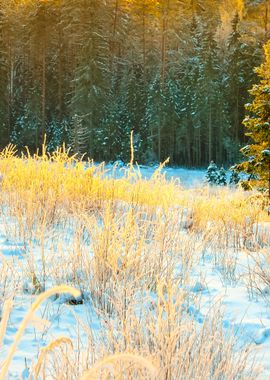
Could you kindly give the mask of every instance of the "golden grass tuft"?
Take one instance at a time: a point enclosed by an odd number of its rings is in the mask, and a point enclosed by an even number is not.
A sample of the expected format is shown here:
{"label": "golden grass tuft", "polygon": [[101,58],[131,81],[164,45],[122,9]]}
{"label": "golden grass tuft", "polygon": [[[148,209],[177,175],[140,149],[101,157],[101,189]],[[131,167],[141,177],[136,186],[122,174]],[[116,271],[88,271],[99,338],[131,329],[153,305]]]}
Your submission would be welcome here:
{"label": "golden grass tuft", "polygon": [[38,378],[42,365],[46,367],[46,356],[52,351],[56,348],[62,345],[68,345],[73,351],[73,344],[70,338],[66,337],[60,337],[49,343],[46,347],[42,348],[39,355],[38,360],[35,366],[34,371],[34,380],[38,380]]}
{"label": "golden grass tuft", "polygon": [[[39,295],[34,302],[21,323],[17,331],[12,344],[10,348],[7,356],[4,362],[1,367],[0,380],[5,380],[8,372],[9,367],[15,352],[18,344],[21,339],[28,324],[31,323],[31,320],[34,319],[34,314],[41,304],[47,299],[53,295],[58,294],[70,293],[73,297],[77,297],[81,294],[78,290],[66,285],[63,285],[54,287]],[[1,321],[0,330],[4,332],[4,327],[6,330],[8,315],[10,311],[9,303],[5,311],[6,314]]]}
{"label": "golden grass tuft", "polygon": [[99,373],[103,370],[104,371],[107,367],[111,367],[113,374],[115,371],[114,366],[120,362],[122,363],[121,365],[123,366],[123,363],[127,363],[130,365],[131,363],[136,367],[140,369],[145,369],[150,377],[144,377],[149,378],[153,380],[157,378],[159,372],[157,368],[153,365],[151,361],[141,356],[133,354],[127,353],[122,353],[118,354],[115,354],[104,358],[98,362],[90,369],[83,374],[81,380],[95,380],[101,378]]}

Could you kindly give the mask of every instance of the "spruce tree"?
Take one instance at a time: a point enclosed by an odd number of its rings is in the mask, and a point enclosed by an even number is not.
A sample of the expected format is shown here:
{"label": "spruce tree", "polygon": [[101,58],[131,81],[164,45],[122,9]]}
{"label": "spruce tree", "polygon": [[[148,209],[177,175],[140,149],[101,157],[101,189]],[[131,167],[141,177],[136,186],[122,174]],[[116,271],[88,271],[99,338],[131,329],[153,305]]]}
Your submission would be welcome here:
{"label": "spruce tree", "polygon": [[217,185],[224,186],[228,185],[227,184],[226,170],[225,170],[223,166],[219,169],[219,171],[218,172],[216,181]]}
{"label": "spruce tree", "polygon": [[218,176],[218,168],[214,161],[212,160],[209,165],[207,169],[207,170],[205,178],[208,184],[213,185],[217,184]]}
{"label": "spruce tree", "polygon": [[232,32],[229,37],[228,44],[228,51],[229,53],[227,63],[227,74],[226,87],[228,99],[230,115],[230,122],[234,136],[230,136],[233,138],[236,138],[237,141],[239,137],[239,130],[241,115],[241,108],[243,113],[243,103],[241,107],[240,99],[242,99],[241,89],[241,85],[244,80],[244,73],[242,72],[241,57],[242,50],[241,47],[242,46],[241,37],[239,30],[240,17],[237,12],[232,22]]}
{"label": "spruce tree", "polygon": [[3,10],[0,10],[0,57],[1,55],[0,63],[0,90],[1,94],[0,99],[0,136],[1,134],[0,142],[0,146],[3,147],[9,142],[9,137],[10,131],[9,129],[8,110],[9,105],[7,100],[8,98],[8,46],[6,46],[6,42],[4,38],[4,31],[6,19]]}
{"label": "spruce tree", "polygon": [[[183,55],[179,56],[179,68],[177,72],[179,84],[178,96],[179,100],[179,113],[181,124],[185,129],[184,133],[179,131],[177,134],[182,140],[184,136],[186,151],[184,153],[187,159],[187,163],[190,165],[200,165],[202,161],[202,136],[203,132],[201,116],[202,104],[202,99],[200,95],[200,87],[199,82],[201,71],[202,62],[201,61],[201,32],[199,26],[199,20],[194,16],[191,21],[187,22],[186,25],[189,35],[189,44],[183,58]],[[180,148],[178,153],[181,153]]]}
{"label": "spruce tree", "polygon": [[261,80],[258,84],[254,85],[250,92],[254,99],[252,103],[246,105],[246,108],[249,114],[244,121],[244,126],[246,127],[247,131],[246,135],[250,138],[250,143],[240,150],[247,159],[236,168],[240,171],[243,171],[249,174],[250,178],[259,178],[255,182],[261,186],[265,187],[268,186],[269,194],[270,199],[270,40],[264,47],[265,59],[264,63],[255,70]]}
{"label": "spruce tree", "polygon": [[87,153],[87,149],[88,147],[87,145],[89,132],[87,128],[83,123],[82,117],[79,115],[75,114],[72,118],[71,122],[70,131],[70,145],[74,153],[78,154],[79,158],[80,157]]}
{"label": "spruce tree", "polygon": [[232,168],[230,177],[229,182],[230,185],[237,185],[240,181],[240,177],[237,171],[233,168]]}
{"label": "spruce tree", "polygon": [[220,99],[219,95],[220,89],[219,83],[220,77],[220,65],[218,60],[219,50],[212,27],[207,24],[203,26],[202,39],[202,46],[200,59],[201,61],[200,70],[200,74],[198,82],[199,88],[200,88],[199,93],[201,108],[201,118],[205,132],[205,138],[207,142],[207,150],[205,160],[210,161],[216,159],[216,146],[220,143],[219,134],[220,131],[216,128],[220,125]]}
{"label": "spruce tree", "polygon": [[225,58],[224,84],[229,126],[225,142],[225,145],[227,153],[227,162],[234,162],[239,160],[239,151],[240,145],[244,140],[242,121],[245,115],[245,105],[249,100],[248,90],[256,78],[253,72],[253,67],[257,65],[259,61],[258,52],[258,48],[253,42],[247,45],[241,33],[241,21],[238,13],[236,13],[231,23],[232,31],[229,36],[227,43],[227,55]]}
{"label": "spruce tree", "polygon": [[126,80],[118,81],[116,77],[105,99],[103,112],[104,116],[101,123],[98,133],[96,135],[97,140],[102,146],[102,154],[101,159],[110,160],[121,160],[125,162],[129,162],[130,152],[130,134],[133,127],[131,119],[129,99],[127,93],[128,76],[125,76]]}

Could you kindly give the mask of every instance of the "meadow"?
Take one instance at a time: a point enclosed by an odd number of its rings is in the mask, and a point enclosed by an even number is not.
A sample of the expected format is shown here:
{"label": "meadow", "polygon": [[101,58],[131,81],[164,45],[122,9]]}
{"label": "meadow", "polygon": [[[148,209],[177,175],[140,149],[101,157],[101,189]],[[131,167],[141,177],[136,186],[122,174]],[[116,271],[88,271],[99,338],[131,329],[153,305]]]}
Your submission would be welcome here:
{"label": "meadow", "polygon": [[0,352],[0,379],[120,379],[201,380],[266,379],[270,374],[270,315],[269,311],[270,291],[270,218],[264,196],[256,191],[245,191],[236,187],[182,186],[181,179],[167,179],[164,173],[166,161],[146,180],[131,156],[130,164],[120,170],[117,166],[109,170],[106,165],[80,159],[63,146],[49,155],[44,144],[41,152],[18,154],[11,144],[0,153]]}

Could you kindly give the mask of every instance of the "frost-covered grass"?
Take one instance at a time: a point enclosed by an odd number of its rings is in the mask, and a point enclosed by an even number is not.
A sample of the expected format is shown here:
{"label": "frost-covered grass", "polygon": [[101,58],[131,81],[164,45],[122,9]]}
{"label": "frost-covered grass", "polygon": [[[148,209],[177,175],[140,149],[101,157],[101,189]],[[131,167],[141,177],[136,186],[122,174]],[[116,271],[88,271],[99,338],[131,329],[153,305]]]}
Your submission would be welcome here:
{"label": "frost-covered grass", "polygon": [[[0,308],[1,314],[0,337],[0,368],[10,371],[6,378],[75,379],[202,379],[253,379],[269,377],[270,326],[268,308],[270,297],[270,266],[269,261],[270,219],[265,210],[264,200],[258,193],[246,193],[238,189],[198,187],[186,189],[177,179],[166,180],[161,167],[153,173],[151,169],[134,167],[132,162],[120,175],[110,167],[83,162],[69,155],[63,147],[50,156],[44,151],[39,155],[18,158],[12,146],[0,153],[1,192],[0,199]],[[31,317],[12,357],[11,352],[14,337],[26,314],[41,293],[55,287],[59,290],[44,301]],[[80,291],[80,297],[60,293],[63,285],[73,287]],[[182,169],[173,171],[172,176],[179,174]]]}

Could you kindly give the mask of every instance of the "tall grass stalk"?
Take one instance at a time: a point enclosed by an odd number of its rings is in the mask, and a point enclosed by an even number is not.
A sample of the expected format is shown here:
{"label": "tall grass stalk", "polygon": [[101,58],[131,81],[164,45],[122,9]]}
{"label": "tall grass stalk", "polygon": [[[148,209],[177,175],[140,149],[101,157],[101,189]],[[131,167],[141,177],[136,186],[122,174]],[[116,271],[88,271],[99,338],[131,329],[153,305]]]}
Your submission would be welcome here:
{"label": "tall grass stalk", "polygon": [[[21,339],[28,324],[30,323],[34,316],[34,314],[39,307],[45,300],[53,295],[58,294],[70,293],[74,297],[78,297],[80,294],[80,292],[74,288],[64,285],[54,287],[39,295],[30,308],[20,325],[15,335],[14,340],[10,348],[6,358],[2,366],[0,374],[0,380],[5,380],[8,372],[9,367],[15,352],[18,344]],[[5,312],[8,313],[9,309],[8,307]],[[6,317],[2,320],[6,321]],[[6,322],[5,325],[6,327]]]}

